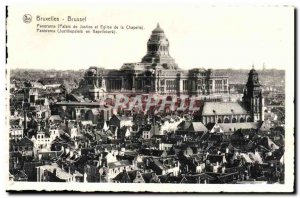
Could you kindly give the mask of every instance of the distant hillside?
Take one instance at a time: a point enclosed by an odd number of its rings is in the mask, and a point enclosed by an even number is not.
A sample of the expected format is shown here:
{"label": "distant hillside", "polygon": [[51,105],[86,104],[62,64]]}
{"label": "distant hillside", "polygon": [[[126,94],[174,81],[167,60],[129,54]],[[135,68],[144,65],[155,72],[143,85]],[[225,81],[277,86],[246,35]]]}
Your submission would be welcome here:
{"label": "distant hillside", "polygon": [[66,80],[71,82],[72,81],[79,82],[80,79],[83,78],[85,70],[44,70],[26,69],[14,69],[10,71],[10,75],[11,79],[24,80],[38,80],[42,78],[62,78]]}
{"label": "distant hillside", "polygon": [[[280,85],[284,86],[285,78],[285,71],[283,70],[269,69],[265,70],[255,70],[257,71],[259,75],[259,79],[262,85],[263,85],[267,86],[274,85],[280,86]],[[218,75],[225,75],[229,76],[229,83],[236,84],[244,84],[247,82],[249,70],[241,69],[242,70],[226,69],[217,69],[212,71],[215,73],[213,74]]]}
{"label": "distant hillside", "polygon": [[[11,75],[11,79],[28,80],[38,80],[42,78],[56,77],[59,78],[65,78],[66,80],[78,82],[79,80],[83,78],[85,69],[77,70],[44,70],[22,69],[14,69],[10,71]],[[280,86],[280,85],[284,86],[285,76],[285,70],[268,69],[266,70],[257,70],[261,84],[266,86],[275,85]],[[229,76],[229,84],[245,84],[247,80],[249,71],[244,69],[239,70],[233,69],[217,69],[212,71],[216,75],[224,75]]]}

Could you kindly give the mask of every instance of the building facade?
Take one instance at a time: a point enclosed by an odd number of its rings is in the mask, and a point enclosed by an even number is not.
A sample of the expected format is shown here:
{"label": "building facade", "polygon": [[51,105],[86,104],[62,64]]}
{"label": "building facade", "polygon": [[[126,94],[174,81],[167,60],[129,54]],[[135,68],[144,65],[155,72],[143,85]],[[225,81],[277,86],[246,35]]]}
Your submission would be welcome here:
{"label": "building facade", "polygon": [[95,67],[91,67],[85,72],[84,79],[81,83],[80,88],[83,94],[95,100],[97,99],[107,92],[110,93],[149,93],[160,94],[177,95],[181,94],[203,96],[211,95],[215,93],[222,94],[228,94],[228,76],[214,76],[211,69],[199,69],[183,70],[179,68],[175,61],[171,56],[169,52],[169,41],[166,36],[163,29],[158,25],[153,31],[147,43],[147,52],[140,62],[136,63],[124,63],[120,70],[112,70]]}

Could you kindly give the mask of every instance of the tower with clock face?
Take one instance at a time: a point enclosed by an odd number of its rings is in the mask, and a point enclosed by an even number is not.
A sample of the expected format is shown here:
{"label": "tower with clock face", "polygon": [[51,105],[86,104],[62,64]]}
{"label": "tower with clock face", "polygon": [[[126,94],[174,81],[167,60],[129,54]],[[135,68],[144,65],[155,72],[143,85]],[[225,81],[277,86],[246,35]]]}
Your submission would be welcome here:
{"label": "tower with clock face", "polygon": [[243,101],[247,110],[250,114],[253,122],[258,122],[263,121],[264,117],[264,99],[262,95],[261,85],[259,81],[258,74],[254,68],[252,68],[249,73],[248,76],[248,80],[246,86],[246,88],[244,92]]}

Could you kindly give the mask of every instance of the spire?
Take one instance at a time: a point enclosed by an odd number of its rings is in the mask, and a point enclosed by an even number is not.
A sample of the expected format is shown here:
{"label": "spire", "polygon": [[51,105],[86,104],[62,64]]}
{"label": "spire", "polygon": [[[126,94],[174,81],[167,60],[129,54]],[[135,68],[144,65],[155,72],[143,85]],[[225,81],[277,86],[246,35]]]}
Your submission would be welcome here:
{"label": "spire", "polygon": [[159,23],[157,23],[157,27],[152,31],[152,34],[163,34],[164,32],[164,30],[160,27]]}
{"label": "spire", "polygon": [[254,64],[252,64],[252,69],[254,69]]}

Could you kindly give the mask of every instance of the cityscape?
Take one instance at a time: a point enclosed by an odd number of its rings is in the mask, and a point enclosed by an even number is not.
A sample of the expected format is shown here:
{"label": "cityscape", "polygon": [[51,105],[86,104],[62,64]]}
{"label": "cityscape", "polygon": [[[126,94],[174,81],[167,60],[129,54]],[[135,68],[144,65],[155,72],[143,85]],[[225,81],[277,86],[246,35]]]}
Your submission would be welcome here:
{"label": "cityscape", "polygon": [[158,23],[147,42],[147,52],[138,63],[124,63],[118,70],[92,66],[78,70],[42,70],[16,69],[10,70],[9,101],[9,162],[9,180],[15,182],[64,182],[99,183],[156,183],[191,184],[285,184],[285,179],[285,74],[284,70],[267,69],[265,65],[261,66],[250,65],[248,70],[208,68],[197,68],[186,70],[178,65],[169,52],[170,43],[162,27]]}

